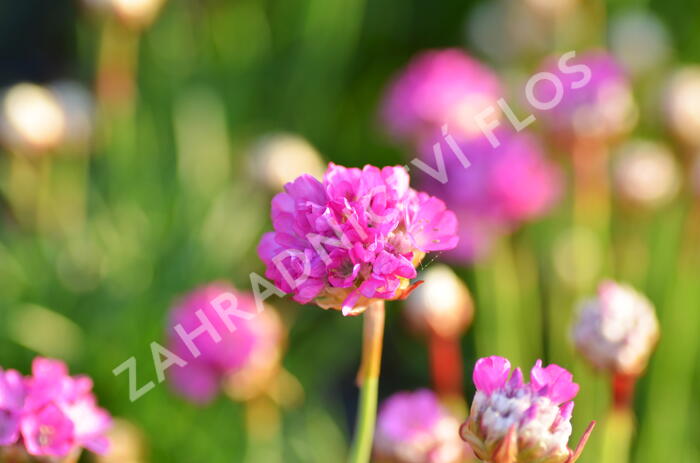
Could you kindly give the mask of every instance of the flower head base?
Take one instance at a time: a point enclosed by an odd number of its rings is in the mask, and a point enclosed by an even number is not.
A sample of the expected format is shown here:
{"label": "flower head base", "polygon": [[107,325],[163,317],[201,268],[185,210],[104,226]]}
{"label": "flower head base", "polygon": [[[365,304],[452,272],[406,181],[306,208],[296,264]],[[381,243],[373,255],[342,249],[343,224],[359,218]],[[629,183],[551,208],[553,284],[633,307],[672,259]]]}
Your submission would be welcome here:
{"label": "flower head base", "polygon": [[645,369],[659,336],[659,325],[651,302],[631,287],[607,280],[599,286],[597,297],[583,302],[580,308],[578,320],[574,326],[572,335],[576,347],[594,367],[616,374],[631,376],[639,376]]}
{"label": "flower head base", "polygon": [[370,302],[377,299],[390,300],[403,298],[415,287],[409,281],[416,276],[416,267],[427,252],[451,249],[458,243],[456,215],[447,210],[442,200],[409,188],[409,176],[402,167],[386,167],[382,169],[367,165],[363,169],[342,167],[331,163],[321,182],[305,174],[285,186],[285,192],[277,194],[272,201],[272,220],[275,231],[264,235],[258,247],[259,255],[267,266],[266,276],[274,281],[275,285],[301,303],[314,302],[324,308],[342,309],[344,315],[361,313]]}
{"label": "flower head base", "polygon": [[[282,325],[274,309],[268,308],[257,314],[254,298],[250,295],[236,291],[229,285],[222,283],[214,283],[197,289],[184,297],[172,311],[169,329],[169,350],[187,362],[185,366],[174,365],[169,371],[169,378],[176,391],[193,402],[202,404],[210,402],[222,388],[236,399],[247,399],[262,391],[279,368],[282,341],[284,337]],[[185,343],[175,328],[180,326],[184,333],[191,333],[203,325],[202,316],[218,334],[218,339],[205,333],[193,340],[199,355],[194,355],[190,346]],[[235,308],[241,316],[225,320],[216,310],[224,304],[235,304]],[[226,321],[233,322],[233,326],[229,326]]]}
{"label": "flower head base", "polygon": [[468,446],[458,438],[459,421],[444,409],[433,392],[424,389],[413,392],[401,392],[393,395],[382,404],[378,416],[374,451],[377,461],[389,463],[462,463],[470,452]]}
{"label": "flower head base", "polygon": [[62,458],[77,455],[83,447],[100,454],[107,451],[109,444],[105,436],[111,424],[111,418],[107,412],[97,406],[92,390],[92,382],[88,377],[78,376],[69,376],[66,366],[62,362],[43,358],[36,358],[33,363],[31,377],[25,378],[14,370],[0,371],[0,446],[7,446],[12,454]]}
{"label": "flower head base", "polygon": [[575,451],[567,447],[572,430],[570,421],[574,404],[572,400],[578,392],[579,386],[573,382],[571,373],[556,365],[543,366],[539,360],[531,370],[530,383],[524,383],[522,371],[518,368],[511,373],[511,363],[505,358],[495,356],[480,359],[475,366],[473,378],[477,389],[469,418],[462,426],[460,434],[471,446],[477,456],[485,462],[496,463],[572,463],[577,460],[592,428],[592,424]]}

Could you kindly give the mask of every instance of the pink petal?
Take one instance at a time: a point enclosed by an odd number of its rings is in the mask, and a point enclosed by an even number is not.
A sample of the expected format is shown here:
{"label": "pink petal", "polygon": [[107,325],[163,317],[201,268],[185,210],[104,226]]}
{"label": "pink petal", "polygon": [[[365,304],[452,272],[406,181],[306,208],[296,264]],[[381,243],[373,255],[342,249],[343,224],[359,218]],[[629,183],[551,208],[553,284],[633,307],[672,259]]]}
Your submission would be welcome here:
{"label": "pink petal", "polygon": [[572,399],[577,395],[579,388],[578,384],[573,382],[573,375],[565,369],[557,365],[552,364],[543,369],[541,360],[538,360],[531,371],[531,383],[535,391],[541,391],[555,403],[560,404],[568,401]]}
{"label": "pink petal", "polygon": [[489,395],[506,384],[511,368],[510,362],[505,358],[497,356],[491,356],[491,357],[479,359],[474,367],[473,380],[477,390],[481,391]]}

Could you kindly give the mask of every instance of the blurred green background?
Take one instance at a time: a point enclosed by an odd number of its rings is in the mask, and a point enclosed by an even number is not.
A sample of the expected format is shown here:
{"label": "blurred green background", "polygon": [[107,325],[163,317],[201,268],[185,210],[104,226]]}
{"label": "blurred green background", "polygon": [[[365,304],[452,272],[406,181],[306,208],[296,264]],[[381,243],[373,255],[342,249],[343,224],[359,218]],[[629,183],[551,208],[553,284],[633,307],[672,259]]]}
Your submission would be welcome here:
{"label": "blurred green background", "polygon": [[[255,250],[260,235],[269,228],[269,202],[273,192],[251,172],[251,147],[261,135],[280,131],[296,133],[307,139],[328,160],[347,166],[405,164],[407,153],[381,133],[376,111],[388,81],[418,50],[462,46],[494,67],[506,78],[530,72],[542,56],[555,51],[605,45],[609,18],[636,7],[653,12],[670,31],[673,56],[669,66],[700,61],[700,4],[694,0],[586,2],[585,12],[557,26],[565,32],[550,34],[540,49],[500,63],[470,45],[469,18],[476,1],[363,0],[168,0],[151,25],[128,27],[94,5],[63,1],[0,1],[0,84],[5,87],[20,81],[43,83],[66,79],[80,82],[95,96],[93,136],[84,146],[56,148],[54,155],[23,160],[10,150],[0,158],[0,365],[25,371],[36,354],[65,358],[72,370],[93,376],[101,405],[140,428],[152,462],[237,461],[342,462],[351,436],[357,393],[353,382],[360,355],[361,319],[275,300],[290,330],[284,365],[304,386],[304,402],[283,412],[280,441],[251,453],[245,425],[245,406],[222,398],[206,408],[196,407],[175,396],[164,383],[135,403],[129,403],[126,376],[115,377],[111,370],[132,355],[137,358],[140,384],[155,378],[148,344],[163,340],[165,316],[174,299],[202,283],[226,279],[246,290],[250,271],[264,272]],[[700,345],[700,259],[696,199],[688,189],[677,200],[653,212],[630,212],[614,201],[609,240],[605,244],[601,274],[632,283],[656,304],[662,327],[662,341],[640,386],[635,403],[639,424],[630,461],[642,463],[700,463]],[[552,215],[517,232],[504,246],[515,251],[458,271],[475,293],[477,320],[462,344],[468,372],[479,355],[508,354],[526,367],[539,357],[573,368],[583,390],[575,414],[575,439],[590,419],[604,420],[609,397],[606,382],[573,356],[567,337],[573,303],[593,289],[595,281],[571,288],[553,268],[553,245],[572,220],[569,194]],[[390,303],[379,396],[430,385],[425,342],[409,333],[400,319],[400,303]],[[636,135],[667,137],[659,118],[655,90],[666,72],[636,81],[637,98],[657,116],[642,116]],[[603,433],[599,428],[581,462],[598,463]],[[531,331],[519,332],[525,318]]]}

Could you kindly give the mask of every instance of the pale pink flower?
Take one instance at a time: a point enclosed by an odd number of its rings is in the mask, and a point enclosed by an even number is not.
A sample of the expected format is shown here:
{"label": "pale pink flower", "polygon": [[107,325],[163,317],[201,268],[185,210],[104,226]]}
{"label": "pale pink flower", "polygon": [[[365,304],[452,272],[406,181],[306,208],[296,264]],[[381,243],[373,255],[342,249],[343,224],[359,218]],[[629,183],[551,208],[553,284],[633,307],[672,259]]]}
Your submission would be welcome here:
{"label": "pale pink flower", "polygon": [[477,360],[473,377],[477,391],[473,401],[469,419],[462,425],[461,434],[482,461],[494,463],[509,462],[532,463],[545,461],[549,463],[573,463],[577,459],[585,444],[590,428],[575,451],[567,447],[572,430],[570,421],[574,405],[573,398],[577,395],[579,387],[573,380],[572,374],[557,365],[543,366],[539,359],[530,372],[530,383],[524,383],[522,371],[518,368],[511,372],[510,362],[505,358],[494,356]]}
{"label": "pale pink flower", "polygon": [[405,297],[411,290],[410,280],[416,277],[416,267],[427,252],[453,249],[458,241],[456,234],[457,220],[441,200],[410,188],[408,175],[402,167],[385,167],[381,169],[368,165],[361,169],[343,167],[330,163],[322,182],[305,174],[285,186],[285,192],[277,194],[272,201],[272,220],[275,231],[264,235],[258,247],[259,255],[267,266],[266,274],[284,293],[291,293],[296,301],[302,303],[313,302],[324,308],[342,309],[344,315],[361,313],[372,300],[380,299],[389,300]]}
{"label": "pale pink flower", "polygon": [[463,463],[470,453],[468,446],[459,439],[459,421],[441,405],[436,395],[431,390],[423,389],[412,392],[399,392],[386,399],[379,409],[374,446],[374,454],[379,461],[397,463]]}
{"label": "pale pink flower", "polygon": [[584,301],[579,308],[578,319],[573,328],[572,334],[575,345],[588,361],[597,368],[616,374],[639,376],[645,369],[659,337],[659,325],[652,303],[644,296],[629,286],[606,280],[599,286],[597,297]]}
{"label": "pale pink flower", "polygon": [[[184,366],[173,365],[168,371],[168,377],[176,391],[193,402],[203,404],[211,401],[222,390],[233,375],[245,375],[247,381],[252,375],[256,379],[263,375],[269,375],[279,359],[283,335],[281,325],[273,309],[269,308],[258,314],[253,296],[236,290],[226,283],[213,283],[194,290],[179,301],[172,310],[168,327],[168,349],[188,363]],[[192,340],[200,353],[196,357],[175,331],[175,326],[181,325],[185,333],[192,333],[203,324],[198,315],[199,311],[211,324],[218,335],[216,339],[206,332]],[[234,330],[230,329],[213,305],[217,298],[229,295],[235,299],[236,309],[246,316],[236,317],[225,315],[235,326]]]}
{"label": "pale pink flower", "polygon": [[382,109],[382,117],[388,131],[397,138],[414,139],[430,134],[447,123],[453,132],[468,136],[478,134],[479,130],[474,121],[474,116],[495,103],[501,96],[501,86],[497,75],[489,68],[459,49],[428,50],[415,56],[407,66],[389,86]]}

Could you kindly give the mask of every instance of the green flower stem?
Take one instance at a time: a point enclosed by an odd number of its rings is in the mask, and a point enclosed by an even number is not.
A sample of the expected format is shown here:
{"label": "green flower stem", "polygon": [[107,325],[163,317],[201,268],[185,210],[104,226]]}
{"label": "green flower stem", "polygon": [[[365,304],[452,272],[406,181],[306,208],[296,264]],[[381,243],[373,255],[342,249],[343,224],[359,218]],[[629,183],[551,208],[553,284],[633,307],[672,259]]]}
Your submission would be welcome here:
{"label": "green flower stem", "polygon": [[618,463],[630,461],[630,447],[635,431],[635,419],[633,413],[629,407],[613,407],[608,416],[604,428],[602,458],[601,463]]}
{"label": "green flower stem", "polygon": [[360,400],[356,425],[355,438],[349,459],[349,463],[366,463],[370,462],[375,425],[377,406],[378,387],[381,361],[385,315],[384,300],[370,304],[364,314],[363,354],[361,367],[358,376],[358,381],[361,388],[360,393]]}

